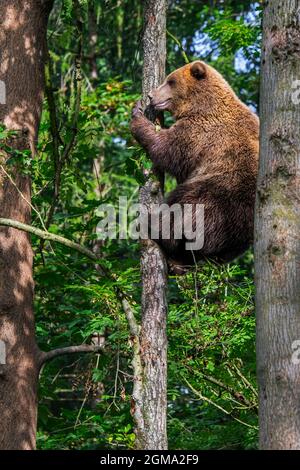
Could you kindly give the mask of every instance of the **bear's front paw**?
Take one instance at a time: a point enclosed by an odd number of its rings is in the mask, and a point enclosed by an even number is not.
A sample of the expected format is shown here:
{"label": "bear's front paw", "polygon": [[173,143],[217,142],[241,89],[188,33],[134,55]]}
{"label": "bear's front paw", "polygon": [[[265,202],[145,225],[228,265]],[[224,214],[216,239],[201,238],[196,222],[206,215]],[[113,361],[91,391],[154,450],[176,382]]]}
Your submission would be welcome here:
{"label": "bear's front paw", "polygon": [[132,118],[135,118],[144,115],[144,111],[143,109],[141,100],[138,100],[135,104],[132,110]]}

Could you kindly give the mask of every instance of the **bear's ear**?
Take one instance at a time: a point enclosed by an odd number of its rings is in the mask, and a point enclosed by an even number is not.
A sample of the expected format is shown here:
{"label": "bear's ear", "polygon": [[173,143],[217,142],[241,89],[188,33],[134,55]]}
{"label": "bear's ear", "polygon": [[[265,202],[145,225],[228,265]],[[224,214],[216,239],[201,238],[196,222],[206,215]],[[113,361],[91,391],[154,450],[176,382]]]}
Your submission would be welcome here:
{"label": "bear's ear", "polygon": [[205,65],[199,61],[192,63],[190,70],[191,75],[198,80],[205,78],[206,74],[206,72]]}

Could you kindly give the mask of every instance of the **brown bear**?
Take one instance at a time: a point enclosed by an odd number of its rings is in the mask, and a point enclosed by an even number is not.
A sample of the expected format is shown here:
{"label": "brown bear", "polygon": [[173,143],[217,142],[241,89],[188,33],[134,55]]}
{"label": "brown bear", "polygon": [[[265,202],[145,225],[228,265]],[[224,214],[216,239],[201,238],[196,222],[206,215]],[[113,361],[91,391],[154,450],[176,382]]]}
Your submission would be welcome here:
{"label": "brown bear", "polygon": [[171,236],[168,240],[159,235],[157,240],[168,256],[179,265],[193,265],[195,261],[208,259],[220,263],[230,261],[244,252],[253,241],[254,212],[259,145],[259,119],[236,95],[224,78],[212,67],[201,61],[196,61],[178,69],[169,75],[163,83],[149,95],[150,105],[157,111],[170,111],[176,121],[171,127],[157,131],[153,123],[146,118],[140,102],[135,105],[132,115],[131,130],[134,137],[148,153],[155,167],[175,177],[178,184],[166,201],[169,206],[176,204],[200,204],[204,205],[204,242],[202,248],[194,252],[186,249],[185,239],[174,239],[174,227],[171,228]]}

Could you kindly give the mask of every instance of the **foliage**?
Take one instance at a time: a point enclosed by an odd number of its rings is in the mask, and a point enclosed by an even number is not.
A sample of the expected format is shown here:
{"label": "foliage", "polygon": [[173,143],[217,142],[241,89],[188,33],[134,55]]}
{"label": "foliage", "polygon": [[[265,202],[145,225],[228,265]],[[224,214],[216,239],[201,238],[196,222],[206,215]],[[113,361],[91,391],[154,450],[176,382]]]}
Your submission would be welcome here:
{"label": "foliage", "polygon": [[[256,447],[257,399],[255,387],[255,341],[254,334],[255,324],[253,306],[253,284],[249,270],[251,266],[251,255],[247,254],[249,259],[245,265],[237,264],[221,267],[206,264],[197,271],[177,280],[180,294],[178,299],[170,304],[169,323],[169,339],[170,343],[169,364],[170,382],[169,386],[170,402],[170,434],[178,445],[184,448],[243,448]],[[179,418],[183,433],[178,434]],[[178,430],[173,434],[172,425]]]}

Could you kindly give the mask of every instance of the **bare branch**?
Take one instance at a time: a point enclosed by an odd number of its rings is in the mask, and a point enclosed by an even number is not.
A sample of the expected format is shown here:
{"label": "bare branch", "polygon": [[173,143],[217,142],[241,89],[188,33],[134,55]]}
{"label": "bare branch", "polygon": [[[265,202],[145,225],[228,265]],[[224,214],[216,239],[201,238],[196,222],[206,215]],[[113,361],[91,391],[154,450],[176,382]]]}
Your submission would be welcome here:
{"label": "bare branch", "polygon": [[79,17],[80,13],[79,14],[80,8],[78,2],[75,2],[77,14],[77,27],[79,36],[78,49],[75,61],[75,99],[72,119],[71,124],[71,131],[72,131],[70,140],[67,145],[66,145],[62,155],[61,160],[62,166],[68,158],[74,147],[76,143],[76,139],[78,132],[78,120],[80,111],[82,91],[82,73],[81,69],[82,65],[83,34],[83,25],[82,21]]}
{"label": "bare branch", "polygon": [[64,355],[79,353],[95,353],[99,352],[103,350],[103,345],[91,345],[84,344],[76,346],[72,346],[61,348],[54,349],[47,352],[41,352],[39,356],[39,368],[40,368],[47,362],[57,357]]}
{"label": "bare branch", "polygon": [[124,298],[122,300],[123,311],[124,310],[129,326],[131,335],[133,336],[137,336],[138,338],[140,331],[140,327],[137,322],[134,315],[133,311],[128,301]]}
{"label": "bare branch", "polygon": [[59,131],[59,127],[57,115],[57,109],[56,102],[53,89],[52,68],[52,64],[50,56],[49,51],[47,51],[47,61],[45,65],[45,92],[47,100],[49,112],[50,127],[50,131],[53,143],[53,153],[55,166],[57,166],[58,162],[60,158],[59,149],[60,140]]}

